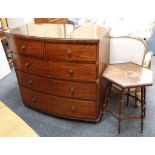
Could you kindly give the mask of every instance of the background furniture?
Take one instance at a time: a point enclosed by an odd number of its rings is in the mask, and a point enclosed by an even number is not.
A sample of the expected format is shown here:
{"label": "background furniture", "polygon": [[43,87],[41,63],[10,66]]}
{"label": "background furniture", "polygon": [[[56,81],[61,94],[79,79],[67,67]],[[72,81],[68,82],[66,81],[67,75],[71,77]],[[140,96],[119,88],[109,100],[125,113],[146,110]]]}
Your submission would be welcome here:
{"label": "background furniture", "polygon": [[110,64],[119,63],[129,62],[133,62],[137,64],[142,65],[143,63],[146,52],[146,46],[144,41],[140,39],[127,36],[123,36],[119,37],[110,37]]}
{"label": "background furniture", "polygon": [[34,22],[37,24],[49,23],[52,24],[68,24],[68,18],[34,18]]}
{"label": "background furniture", "polygon": [[31,127],[12,111],[4,104],[1,101],[0,103],[0,137],[38,137],[38,135]]}
{"label": "background furniture", "polygon": [[7,25],[7,21],[6,18],[0,18],[0,30],[4,31],[8,29]]}
{"label": "background furniture", "polygon": [[[72,25],[66,25],[62,32],[63,25],[52,24],[48,25],[48,30],[45,24],[40,25],[39,31],[35,31],[36,37],[33,33],[31,37],[31,28],[35,29],[35,26],[38,30],[38,25],[32,24],[34,25],[26,25],[17,29],[10,30],[10,33],[7,34],[9,43],[13,53],[14,64],[22,98],[25,104],[33,108],[53,115],[75,119],[91,121],[99,121],[102,113],[102,108],[103,94],[101,80],[101,75],[108,61],[109,55],[109,38],[104,35],[108,35],[109,31],[101,31],[101,27],[98,31],[96,26],[81,27],[68,32],[68,28]],[[58,31],[52,31],[53,29]]]}
{"label": "background furniture", "polygon": [[12,54],[7,41],[6,36],[5,39],[1,40],[2,45],[6,56],[9,64],[11,68],[13,61]]}
{"label": "background furniture", "polygon": [[[152,86],[153,84],[153,74],[152,70],[151,70],[144,68],[143,67],[133,63],[119,63],[121,64],[116,64],[110,65],[106,68],[103,74],[103,79],[104,77],[107,81],[108,80],[106,97],[103,110],[112,113],[114,117],[116,117],[118,120],[118,134],[120,134],[121,128],[121,121],[124,120],[131,119],[135,119],[140,118],[141,120],[141,132],[143,132],[143,121],[145,114],[146,104],[146,100],[145,91],[146,93],[145,87],[148,86]],[[124,96],[126,93],[126,91],[128,96],[128,89],[135,88],[139,87],[141,88],[141,99],[137,99],[139,98],[136,99],[139,100],[141,104],[141,115],[130,115],[124,116],[123,114],[124,100]],[[120,103],[119,114],[117,114],[108,107],[109,95],[112,84],[114,84],[118,86],[121,94],[120,97]],[[134,97],[136,98],[136,96],[131,96]]]}
{"label": "background furniture", "polygon": [[13,62],[11,52],[9,48],[8,43],[6,39],[5,33],[3,33],[7,30],[8,30],[7,24],[7,20],[4,18],[0,18],[1,29],[0,30],[0,38],[4,51],[6,56],[9,63],[9,64],[13,64],[11,63]]}
{"label": "background furniture", "polygon": [[152,51],[155,56],[155,24],[152,30],[152,32],[150,37],[146,39],[147,51]]}
{"label": "background furniture", "polygon": [[68,24],[77,25],[79,25],[79,23],[82,18],[68,18]]}

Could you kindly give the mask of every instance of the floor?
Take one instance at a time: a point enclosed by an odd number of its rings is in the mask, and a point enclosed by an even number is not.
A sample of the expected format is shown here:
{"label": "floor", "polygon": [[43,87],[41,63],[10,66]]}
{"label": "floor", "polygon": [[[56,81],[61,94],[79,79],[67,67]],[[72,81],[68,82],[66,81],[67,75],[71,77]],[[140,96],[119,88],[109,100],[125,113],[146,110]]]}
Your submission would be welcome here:
{"label": "floor", "polygon": [[[41,136],[48,137],[48,136],[53,137],[87,137],[85,136],[92,137],[113,137],[117,136],[128,137],[148,137],[155,136],[155,94],[155,85],[151,87],[147,88],[147,103],[146,116],[144,126],[144,132],[142,135],[140,132],[140,120],[134,120],[126,121],[122,123],[122,131],[120,135],[117,134],[117,121],[111,114],[107,113],[103,117],[101,122],[96,124],[94,123],[90,123],[77,121],[73,121],[68,119],[64,119],[57,117],[52,116],[36,111],[25,106],[22,102],[18,86],[17,81],[14,70],[6,77],[0,81],[0,100],[3,102],[22,118]],[[117,108],[119,103],[119,99],[115,92],[111,93],[112,98],[110,103],[113,108]],[[125,113],[132,113],[139,112],[140,108],[135,108],[131,103],[129,107],[125,107]],[[155,56],[153,59],[153,70],[155,70]]]}

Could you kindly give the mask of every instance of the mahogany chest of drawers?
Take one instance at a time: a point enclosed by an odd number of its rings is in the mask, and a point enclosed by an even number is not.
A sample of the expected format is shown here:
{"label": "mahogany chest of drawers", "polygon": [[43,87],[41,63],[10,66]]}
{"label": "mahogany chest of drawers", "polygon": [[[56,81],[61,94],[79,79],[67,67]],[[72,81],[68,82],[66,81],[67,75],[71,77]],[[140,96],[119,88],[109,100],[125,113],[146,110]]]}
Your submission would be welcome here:
{"label": "mahogany chest of drawers", "polygon": [[108,37],[102,36],[102,39],[74,39],[60,38],[62,39],[55,38],[35,37],[28,35],[24,35],[13,33],[7,33],[9,44],[12,50],[13,56],[14,65],[22,98],[23,102],[28,106],[37,110],[50,114],[63,117],[74,119],[92,121],[99,121],[101,117],[102,109],[102,104],[104,95],[104,91],[102,90],[101,75],[108,60],[108,56],[109,44]]}

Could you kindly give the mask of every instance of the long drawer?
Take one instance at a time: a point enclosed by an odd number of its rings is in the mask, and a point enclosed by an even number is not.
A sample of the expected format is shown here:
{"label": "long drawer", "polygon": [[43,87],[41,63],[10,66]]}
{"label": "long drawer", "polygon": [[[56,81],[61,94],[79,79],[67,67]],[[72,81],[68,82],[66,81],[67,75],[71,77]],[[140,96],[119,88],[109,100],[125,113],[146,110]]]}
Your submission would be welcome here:
{"label": "long drawer", "polygon": [[75,63],[71,63],[57,62],[47,61],[36,59],[20,56],[15,54],[13,55],[14,59],[14,63],[15,67],[24,71],[38,75],[55,78],[58,79],[77,80],[91,81],[95,81],[96,79],[96,64]]}
{"label": "long drawer", "polygon": [[43,58],[44,56],[44,43],[40,41],[26,39],[20,38],[18,38],[18,37],[14,39],[15,48],[14,48],[13,52],[19,54],[29,56],[31,56]]}
{"label": "long drawer", "polygon": [[25,103],[26,104],[36,109],[52,114],[60,116],[75,118],[87,119],[91,119],[95,120],[96,118],[96,111],[95,102],[91,101],[86,101],[71,99],[62,98],[44,94],[42,93],[36,92],[26,88],[22,87],[20,87],[22,98]]}
{"label": "long drawer", "polygon": [[96,100],[96,83],[79,82],[75,82],[58,80],[47,78],[37,76],[19,71],[20,70],[16,70],[17,78],[18,76],[18,81],[21,86],[23,86],[45,93],[58,96],[71,98],[75,98],[92,100]]}
{"label": "long drawer", "polygon": [[52,59],[65,61],[63,60],[83,61],[88,61],[95,62],[97,57],[96,45],[79,44],[63,44],[45,43],[46,53],[47,54],[47,58]]}

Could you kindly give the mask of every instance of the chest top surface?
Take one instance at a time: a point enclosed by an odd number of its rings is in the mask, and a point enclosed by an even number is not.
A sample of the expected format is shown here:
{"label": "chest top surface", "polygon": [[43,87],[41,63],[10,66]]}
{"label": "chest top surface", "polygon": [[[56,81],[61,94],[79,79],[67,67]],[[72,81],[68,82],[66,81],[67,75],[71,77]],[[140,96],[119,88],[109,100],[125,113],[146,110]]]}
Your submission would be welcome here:
{"label": "chest top surface", "polygon": [[48,38],[63,39],[72,40],[76,39],[81,40],[85,39],[90,40],[99,40],[99,39],[104,37],[105,35],[106,37],[109,32],[109,28],[105,27],[98,26],[94,24],[90,24],[81,26],[76,26],[69,24],[27,24],[25,25],[11,29],[6,32],[7,33],[15,35],[21,35],[27,37],[33,37]]}

